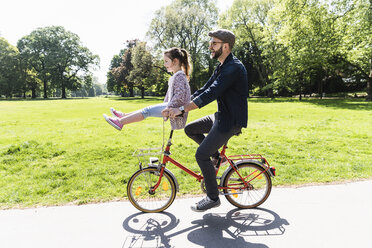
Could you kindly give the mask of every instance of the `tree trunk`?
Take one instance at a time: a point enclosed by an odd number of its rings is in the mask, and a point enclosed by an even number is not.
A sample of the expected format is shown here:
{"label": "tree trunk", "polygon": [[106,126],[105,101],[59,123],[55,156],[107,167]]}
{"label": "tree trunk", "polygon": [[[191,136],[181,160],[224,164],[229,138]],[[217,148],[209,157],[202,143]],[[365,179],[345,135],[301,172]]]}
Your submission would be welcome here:
{"label": "tree trunk", "polygon": [[[254,66],[256,69],[259,75],[259,77],[263,85],[264,86],[265,86],[271,83],[269,78],[268,71],[264,63],[263,64],[263,59],[260,53],[260,51],[253,33],[251,29],[251,27],[250,29],[246,23],[246,29],[249,33],[249,34],[254,46],[257,50],[257,52],[252,56],[251,56]],[[271,88],[266,90],[266,93],[268,97],[273,98],[274,94],[273,93],[273,89]],[[256,56],[257,57],[257,61],[253,58]]]}
{"label": "tree trunk", "polygon": [[33,88],[31,89],[32,93],[32,99],[35,99],[36,97],[36,88]]}
{"label": "tree trunk", "polygon": [[132,86],[129,87],[130,97],[134,97],[134,90]]}
{"label": "tree trunk", "polygon": [[143,87],[141,87],[141,98],[144,99],[144,94],[145,88]]}
{"label": "tree trunk", "polygon": [[61,86],[62,93],[62,97],[60,98],[65,99],[66,99],[66,89],[64,85]]}
{"label": "tree trunk", "polygon": [[267,94],[269,98],[273,99],[274,98],[273,89],[271,88],[267,90]]}
{"label": "tree trunk", "polygon": [[370,73],[368,78],[367,79],[367,90],[366,88],[367,94],[366,101],[372,101],[372,60],[371,58],[370,69]]}
{"label": "tree trunk", "polygon": [[45,78],[43,82],[44,84],[43,90],[44,92],[44,97],[45,99],[48,98],[47,93],[47,82]]}
{"label": "tree trunk", "polygon": [[372,101],[372,71],[371,74],[367,81],[367,94],[366,101]]}
{"label": "tree trunk", "polygon": [[326,77],[322,78],[324,79],[319,80],[319,84],[318,93],[320,97],[321,100],[323,97],[323,84],[324,86],[326,79],[325,81]]}

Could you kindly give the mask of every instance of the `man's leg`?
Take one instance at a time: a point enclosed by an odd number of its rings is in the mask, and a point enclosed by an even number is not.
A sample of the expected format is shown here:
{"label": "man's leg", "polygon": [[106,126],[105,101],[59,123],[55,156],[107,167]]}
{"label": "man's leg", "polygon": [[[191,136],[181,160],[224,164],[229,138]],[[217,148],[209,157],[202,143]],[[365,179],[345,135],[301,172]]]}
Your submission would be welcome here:
{"label": "man's leg", "polygon": [[184,130],[187,136],[195,141],[196,143],[201,144],[205,137],[204,133],[205,134],[209,132],[213,125],[214,119],[214,115],[210,115],[203,117],[194,121],[190,123],[185,126]]}
{"label": "man's leg", "polygon": [[217,186],[216,176],[214,167],[210,158],[215,152],[217,150],[221,147],[234,135],[239,132],[240,128],[236,127],[227,132],[222,132],[218,130],[218,125],[219,124],[215,123],[207,136],[200,145],[195,155],[198,164],[201,169],[203,175],[208,197],[213,200],[219,200],[219,192]]}
{"label": "man's leg", "polygon": [[[214,113],[213,115],[209,115],[196,120],[190,123],[185,126],[184,130],[187,136],[192,139],[198,144],[200,145],[203,141],[205,138],[205,134],[209,133],[213,125],[215,118]],[[218,157],[219,153],[217,148],[213,154],[213,157]]]}

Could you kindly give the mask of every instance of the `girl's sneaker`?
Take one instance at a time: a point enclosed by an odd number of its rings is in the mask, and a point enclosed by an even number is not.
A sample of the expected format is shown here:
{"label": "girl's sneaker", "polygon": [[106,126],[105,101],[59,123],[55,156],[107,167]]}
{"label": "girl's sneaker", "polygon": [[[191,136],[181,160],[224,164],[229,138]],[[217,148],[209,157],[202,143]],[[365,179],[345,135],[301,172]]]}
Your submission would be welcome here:
{"label": "girl's sneaker", "polygon": [[105,114],[103,114],[104,117],[107,122],[115,128],[120,131],[121,131],[121,130],[123,126],[119,121],[117,118],[110,117]]}
{"label": "girl's sneaker", "polygon": [[120,118],[124,117],[124,113],[121,112],[116,110],[112,107],[111,106],[110,110],[114,118],[115,117]]}

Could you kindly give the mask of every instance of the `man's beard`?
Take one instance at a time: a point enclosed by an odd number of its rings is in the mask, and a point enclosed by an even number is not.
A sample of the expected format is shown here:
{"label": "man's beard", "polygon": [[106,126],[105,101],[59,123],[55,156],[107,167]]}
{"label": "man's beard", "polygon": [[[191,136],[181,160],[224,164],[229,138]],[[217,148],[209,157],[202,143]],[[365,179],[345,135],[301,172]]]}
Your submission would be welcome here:
{"label": "man's beard", "polygon": [[211,54],[211,58],[214,59],[216,59],[217,60],[221,55],[223,51],[222,52],[222,47],[221,45],[220,49],[216,50],[215,52],[214,50],[214,55]]}

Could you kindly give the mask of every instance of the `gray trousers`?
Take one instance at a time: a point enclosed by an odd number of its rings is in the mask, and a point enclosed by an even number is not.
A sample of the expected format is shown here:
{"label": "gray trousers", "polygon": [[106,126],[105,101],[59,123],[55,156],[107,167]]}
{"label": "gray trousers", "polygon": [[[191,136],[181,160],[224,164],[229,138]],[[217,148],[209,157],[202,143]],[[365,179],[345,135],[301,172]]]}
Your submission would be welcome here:
{"label": "gray trousers", "polygon": [[[241,128],[240,126],[234,127],[226,132],[222,132],[218,130],[218,121],[215,121],[215,115],[209,115],[194,121],[185,126],[185,131],[186,135],[192,139],[200,145],[197,150],[195,156],[197,162],[203,174],[207,193],[207,196],[213,200],[217,200],[219,198],[219,194],[217,186],[216,175],[214,167],[211,160],[211,157],[215,157],[219,155],[218,149],[228,142],[229,139],[240,132]],[[206,137],[205,134],[209,134]]]}

